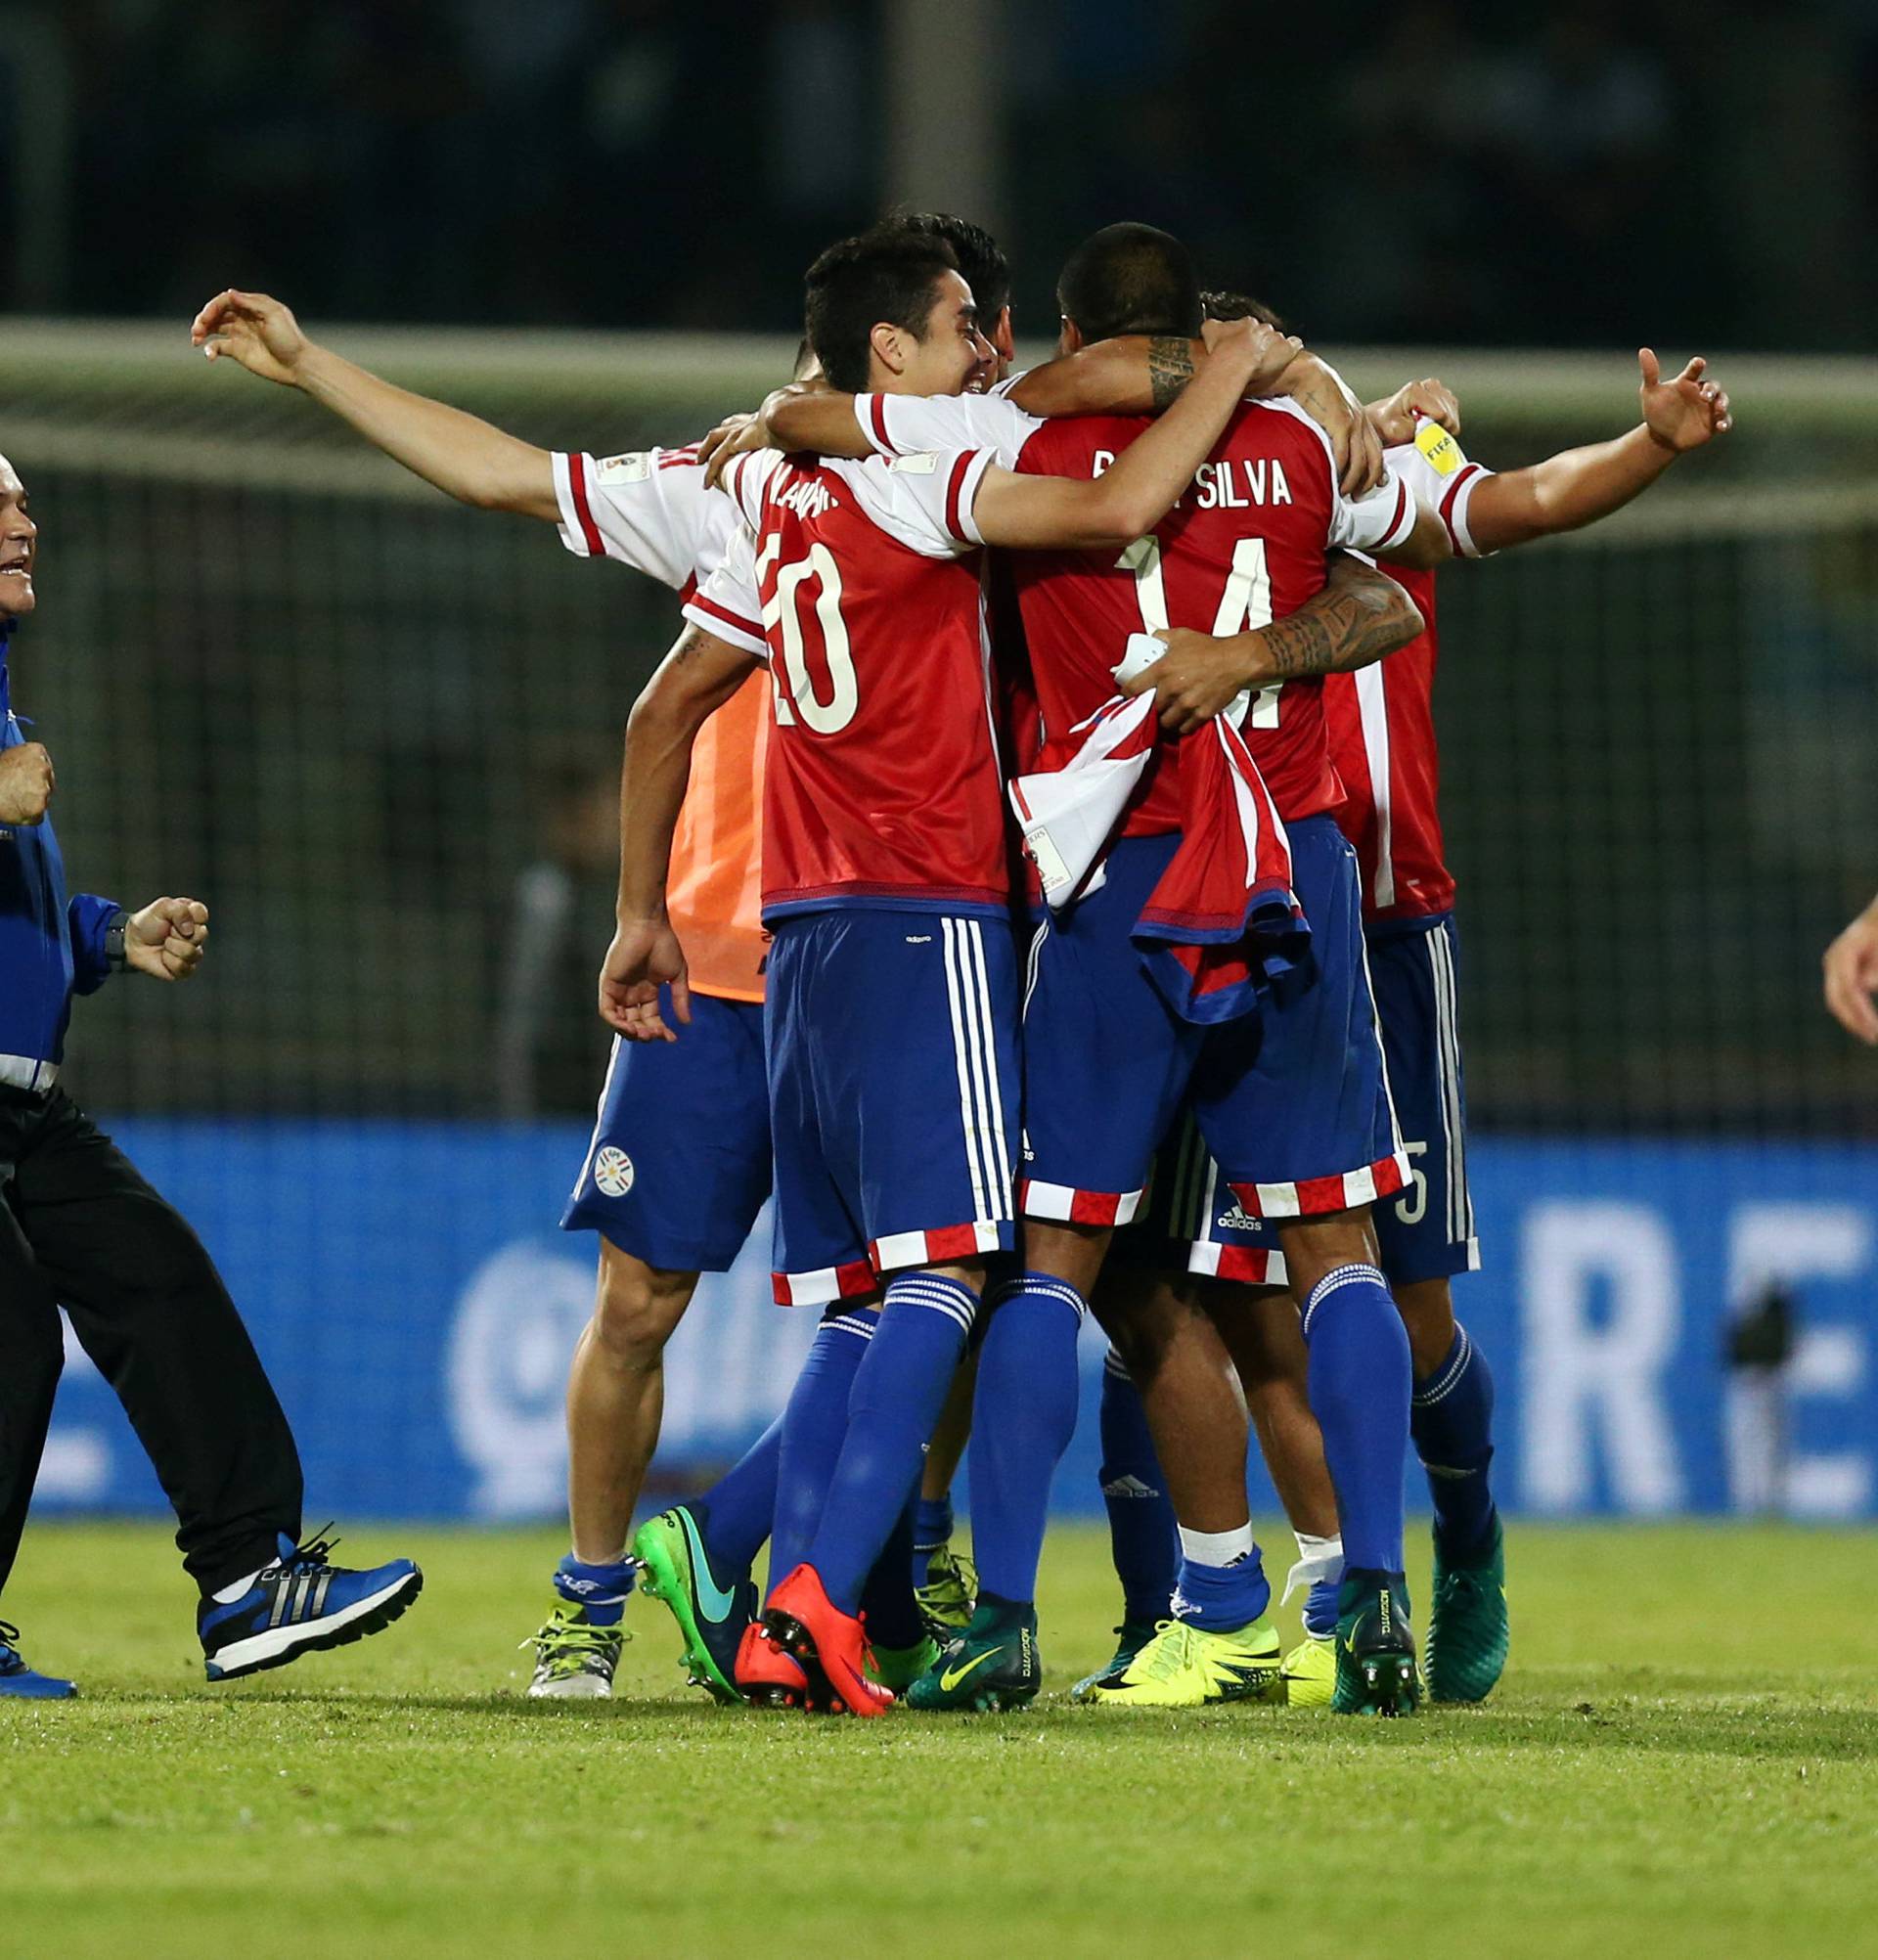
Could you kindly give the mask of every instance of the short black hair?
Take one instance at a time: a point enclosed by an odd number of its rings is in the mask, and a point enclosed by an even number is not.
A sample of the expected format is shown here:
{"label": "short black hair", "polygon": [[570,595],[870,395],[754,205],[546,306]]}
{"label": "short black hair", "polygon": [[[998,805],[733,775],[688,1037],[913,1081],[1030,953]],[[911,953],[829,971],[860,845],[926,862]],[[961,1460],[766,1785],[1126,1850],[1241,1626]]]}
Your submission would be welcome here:
{"label": "short black hair", "polygon": [[981,325],[988,331],[1009,300],[1011,281],[1009,262],[992,235],[979,225],[951,213],[922,211],[900,214],[895,222],[917,235],[943,240],[953,249],[961,273],[972,290]]}
{"label": "short black hair", "polygon": [[831,387],[845,393],[865,392],[869,379],[872,328],[884,321],[923,337],[938,283],[947,271],[959,271],[958,259],[948,242],[888,223],[831,245],[817,258],[807,273],[805,321],[808,339]]}
{"label": "short black hair", "polygon": [[1127,334],[1197,336],[1203,320],[1199,283],[1186,247],[1170,234],[1140,223],[1118,223],[1102,229],[1079,245],[1063,267],[1056,290],[1061,314],[1076,325],[1086,340],[1096,341]]}
{"label": "short black hair", "polygon": [[816,365],[816,358],[809,339],[806,334],[799,339],[791,371],[791,379],[801,381]]}
{"label": "short black hair", "polygon": [[1245,319],[1257,320],[1280,332],[1284,331],[1284,323],[1274,310],[1257,298],[1241,293],[1223,290],[1208,290],[1201,294],[1205,317],[1214,321],[1228,322]]}

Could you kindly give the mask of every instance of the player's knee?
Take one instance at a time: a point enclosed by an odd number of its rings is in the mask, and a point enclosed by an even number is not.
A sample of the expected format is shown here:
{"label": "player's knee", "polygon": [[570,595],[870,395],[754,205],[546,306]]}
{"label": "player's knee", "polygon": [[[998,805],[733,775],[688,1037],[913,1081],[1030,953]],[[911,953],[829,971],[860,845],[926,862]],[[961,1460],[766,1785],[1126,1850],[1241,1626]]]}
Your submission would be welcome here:
{"label": "player's knee", "polygon": [[684,1314],[696,1284],[697,1274],[653,1268],[608,1245],[603,1254],[594,1320],[595,1336],[606,1353],[622,1365],[646,1365],[655,1362]]}
{"label": "player's knee", "polygon": [[1419,1381],[1441,1369],[1454,1343],[1455,1327],[1450,1284],[1444,1277],[1396,1287],[1395,1295],[1408,1337],[1414,1375]]}

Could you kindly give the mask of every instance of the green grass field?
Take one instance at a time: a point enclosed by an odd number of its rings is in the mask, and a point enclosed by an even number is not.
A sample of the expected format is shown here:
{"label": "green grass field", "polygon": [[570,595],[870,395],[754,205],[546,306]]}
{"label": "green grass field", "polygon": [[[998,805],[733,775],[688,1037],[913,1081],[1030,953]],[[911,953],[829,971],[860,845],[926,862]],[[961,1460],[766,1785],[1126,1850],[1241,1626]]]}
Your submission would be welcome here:
{"label": "green grass field", "polygon": [[1249,1707],[1178,1717],[1069,1707],[1066,1684],[1103,1655],[1113,1609],[1102,1536],[1062,1530],[1051,1540],[1043,1607],[1051,1695],[1025,1715],[853,1721],[720,1711],[684,1687],[663,1611],[636,1601],[620,1700],[602,1706],[529,1704],[519,1641],[541,1617],[558,1534],[359,1530],[349,1553],[418,1552],[428,1582],[413,1613],[377,1639],[218,1691],[201,1681],[188,1591],[159,1525],[33,1528],[5,1604],[38,1660],[81,1678],[76,1704],[0,1703],[0,1954],[192,1956],[227,1940],[246,1951],[491,1955],[602,1952],[843,1954],[1368,1953],[1384,1956],[1868,1954],[1878,1852],[1877,1535],[1792,1530],[1522,1528],[1511,1541],[1514,1663],[1492,1705],[1389,1724]]}

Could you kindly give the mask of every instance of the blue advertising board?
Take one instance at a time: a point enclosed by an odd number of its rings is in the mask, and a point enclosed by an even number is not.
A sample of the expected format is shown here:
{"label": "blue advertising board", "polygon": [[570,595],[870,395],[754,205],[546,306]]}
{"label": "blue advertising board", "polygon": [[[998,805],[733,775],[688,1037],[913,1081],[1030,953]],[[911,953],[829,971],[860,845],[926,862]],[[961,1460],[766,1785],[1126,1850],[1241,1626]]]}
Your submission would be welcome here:
{"label": "blue advertising board", "polygon": [[[1510,1508],[1560,1515],[1715,1513],[1775,1505],[1821,1519],[1872,1516],[1878,1461],[1878,1148],[1557,1142],[1480,1137],[1469,1154],[1486,1269],[1455,1283],[1458,1311],[1493,1362],[1499,1401],[1499,1491]],[[592,1305],[593,1242],[554,1224],[587,1137],[578,1125],[140,1122],[117,1125],[118,1139],[198,1226],[221,1266],[294,1421],[306,1466],[309,1515],[513,1519],[554,1516],[563,1505],[562,1400],[567,1360]],[[814,1314],[771,1304],[765,1225],[734,1272],[706,1280],[668,1356],[661,1477],[705,1476],[733,1458],[780,1408],[813,1330]],[[162,1496],[108,1388],[72,1343],[39,1492],[41,1510],[157,1510]],[[1773,1278],[1797,1301],[1800,1332],[1777,1420],[1753,1385],[1731,1380],[1722,1361],[1728,1315]],[[1061,1512],[1096,1512],[1098,1334],[1086,1335],[1083,1420],[1054,1491]]]}

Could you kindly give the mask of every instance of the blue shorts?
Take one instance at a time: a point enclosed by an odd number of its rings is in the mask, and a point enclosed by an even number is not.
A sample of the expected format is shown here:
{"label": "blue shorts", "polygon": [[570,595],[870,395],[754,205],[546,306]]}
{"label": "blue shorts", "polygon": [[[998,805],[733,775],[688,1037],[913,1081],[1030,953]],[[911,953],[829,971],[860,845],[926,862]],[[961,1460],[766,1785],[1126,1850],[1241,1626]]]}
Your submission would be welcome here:
{"label": "blue shorts", "polygon": [[776,1162],[775,1296],[780,1303],[811,1305],[872,1292],[886,1273],[981,1256],[1013,1247],[1017,1122],[1017,960],[1009,923],[942,912],[854,908],[784,916],[774,921],[767,984],[770,1094]]}
{"label": "blue shorts", "polygon": [[680,1026],[676,1043],[638,1043],[615,1038],[593,1136],[560,1225],[566,1230],[597,1229],[621,1250],[660,1270],[723,1272],[733,1265],[771,1190],[772,1167],[762,1005],[693,994],[691,1026]]}
{"label": "blue shorts", "polygon": [[[1393,1096],[1410,1167],[1409,1183],[1390,1202],[1377,1203],[1373,1215],[1383,1269],[1391,1282],[1406,1285],[1479,1269],[1479,1248],[1466,1176],[1463,1085],[1455,1007],[1456,934],[1452,913],[1372,927],[1365,938]],[[1187,1270],[1254,1283],[1283,1284],[1286,1270],[1273,1226],[1241,1210],[1190,1125],[1157,1160],[1155,1195],[1148,1208],[1156,1237],[1187,1241]]]}
{"label": "blue shorts", "polygon": [[1278,981],[1254,1012],[1217,1027],[1195,1027],[1169,1011],[1128,935],[1179,841],[1171,836],[1121,840],[1109,851],[1103,887],[1050,921],[1034,942],[1024,1022],[1026,1147],[1023,1210],[1028,1217],[1099,1225],[1126,1225],[1138,1209],[1153,1156],[1184,1108],[1191,1112],[1234,1197],[1250,1217],[1306,1217],[1366,1204],[1405,1185],[1409,1169],[1396,1131],[1363,952],[1361,894],[1356,856],[1328,816],[1290,825],[1294,887],[1312,930],[1312,960]]}

